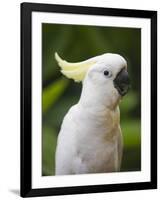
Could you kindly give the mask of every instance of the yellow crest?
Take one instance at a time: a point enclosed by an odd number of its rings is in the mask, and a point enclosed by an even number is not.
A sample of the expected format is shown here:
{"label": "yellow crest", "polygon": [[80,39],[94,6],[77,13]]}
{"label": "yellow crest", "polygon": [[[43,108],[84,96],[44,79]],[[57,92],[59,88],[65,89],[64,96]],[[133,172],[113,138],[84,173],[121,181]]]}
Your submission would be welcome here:
{"label": "yellow crest", "polygon": [[60,57],[56,52],[55,54],[55,58],[58,63],[58,64],[61,68],[61,70],[62,74],[63,74],[67,77],[71,79],[73,79],[77,82],[79,82],[83,80],[84,80],[86,74],[88,70],[92,65],[96,63],[93,59],[89,59],[85,61],[82,62],[70,63],[60,58]]}

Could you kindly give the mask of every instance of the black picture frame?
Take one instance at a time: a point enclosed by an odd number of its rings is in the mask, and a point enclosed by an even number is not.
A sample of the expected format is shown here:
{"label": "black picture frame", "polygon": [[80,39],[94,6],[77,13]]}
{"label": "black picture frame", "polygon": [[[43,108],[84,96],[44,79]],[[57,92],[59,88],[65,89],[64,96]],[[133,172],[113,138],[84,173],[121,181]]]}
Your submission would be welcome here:
{"label": "black picture frame", "polygon": [[[89,7],[77,6],[55,5],[48,4],[26,3],[22,3],[21,6],[21,142],[21,188],[20,193],[22,197],[31,197],[38,196],[57,195],[74,194],[107,192],[120,191],[138,190],[147,189],[157,189],[157,12],[155,11],[136,10],[120,9],[107,8]],[[128,183],[116,184],[84,186],[65,187],[51,188],[42,188],[32,189],[32,166],[31,168],[32,160],[31,156],[32,154],[32,145],[31,147],[32,137],[31,123],[32,115],[32,104],[31,100],[32,92],[32,78],[31,80],[32,66],[31,64],[32,60],[31,46],[32,44],[31,25],[32,11],[41,12],[71,13],[79,14],[113,16],[129,17],[140,18],[147,18],[151,20],[151,180],[150,182]]]}

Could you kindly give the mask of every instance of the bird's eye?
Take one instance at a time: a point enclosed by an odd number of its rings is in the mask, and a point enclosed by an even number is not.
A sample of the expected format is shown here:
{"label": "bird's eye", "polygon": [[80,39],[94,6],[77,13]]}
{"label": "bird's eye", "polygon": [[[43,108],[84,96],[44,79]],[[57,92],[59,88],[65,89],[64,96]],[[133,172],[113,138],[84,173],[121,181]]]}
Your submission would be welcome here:
{"label": "bird's eye", "polygon": [[107,70],[106,70],[103,72],[106,77],[110,77],[111,75],[111,73]]}

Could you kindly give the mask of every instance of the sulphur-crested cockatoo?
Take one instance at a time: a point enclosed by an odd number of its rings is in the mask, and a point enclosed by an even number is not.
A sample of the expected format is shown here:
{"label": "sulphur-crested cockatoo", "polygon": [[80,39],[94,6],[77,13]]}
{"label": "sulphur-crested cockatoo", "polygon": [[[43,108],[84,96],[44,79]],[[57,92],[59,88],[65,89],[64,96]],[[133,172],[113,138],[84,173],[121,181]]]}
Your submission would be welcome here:
{"label": "sulphur-crested cockatoo", "polygon": [[55,53],[55,57],[61,69],[61,71],[65,76],[78,82],[82,82],[82,90],[80,98],[77,104],[71,107],[65,116],[62,123],[60,132],[58,136],[56,152],[56,175],[78,174],[95,173],[115,172],[120,170],[123,146],[121,129],[120,126],[120,120],[119,103],[122,97],[127,93],[129,85],[129,79],[127,69],[127,64],[124,58],[117,54],[106,53],[89,59],[83,62],[71,63],[61,59],[57,53]]}

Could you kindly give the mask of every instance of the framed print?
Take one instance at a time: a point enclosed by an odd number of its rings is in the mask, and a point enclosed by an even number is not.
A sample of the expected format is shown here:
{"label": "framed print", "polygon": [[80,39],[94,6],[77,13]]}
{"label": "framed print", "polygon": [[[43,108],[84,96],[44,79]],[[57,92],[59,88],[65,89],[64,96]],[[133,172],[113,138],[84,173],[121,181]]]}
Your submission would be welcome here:
{"label": "framed print", "polygon": [[75,6],[27,3],[21,3],[21,10],[21,193],[22,197],[89,193],[149,189],[157,189],[157,11],[151,11]]}

